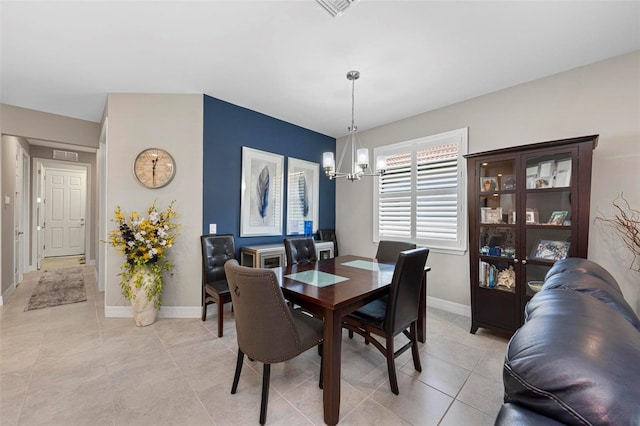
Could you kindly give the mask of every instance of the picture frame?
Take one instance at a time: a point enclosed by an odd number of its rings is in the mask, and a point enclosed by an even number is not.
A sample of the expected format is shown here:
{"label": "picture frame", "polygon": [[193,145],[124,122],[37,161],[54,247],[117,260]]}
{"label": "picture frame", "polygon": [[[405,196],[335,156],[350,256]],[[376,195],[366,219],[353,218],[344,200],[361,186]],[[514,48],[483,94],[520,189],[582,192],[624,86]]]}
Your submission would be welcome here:
{"label": "picture frame", "polygon": [[550,260],[555,261],[565,259],[568,255],[570,246],[570,242],[539,239],[534,245],[530,257],[536,259]]}
{"label": "picture frame", "polygon": [[504,190],[512,190],[516,189],[516,187],[515,176],[511,175],[503,175],[501,178],[501,189]]}
{"label": "picture frame", "polygon": [[547,223],[551,225],[559,226],[563,226],[564,221],[568,214],[568,211],[553,211]]}
{"label": "picture frame", "polygon": [[551,188],[552,186],[552,176],[539,176],[535,181],[535,189]]}
{"label": "picture frame", "polygon": [[539,219],[538,210],[536,209],[527,208],[525,214],[526,212],[525,223],[528,224],[537,224],[539,223]]}
{"label": "picture frame", "polygon": [[571,184],[571,171],[572,163],[571,159],[566,159],[557,161],[556,166],[556,172],[554,180],[554,187],[569,187]]}
{"label": "picture frame", "polygon": [[498,224],[502,223],[502,208],[500,207],[495,208],[487,207],[481,207],[481,223],[488,224]]}
{"label": "picture frame", "polygon": [[284,156],[258,150],[242,146],[241,206],[240,237],[282,235],[283,185]]}
{"label": "picture frame", "polygon": [[319,164],[299,159],[289,157],[287,167],[287,194],[286,231],[287,235],[305,235],[305,221],[312,221],[312,234],[318,231],[319,212]]}
{"label": "picture frame", "polygon": [[480,192],[485,192],[494,191],[498,190],[498,178],[496,177],[481,177],[480,180]]}
{"label": "picture frame", "polygon": [[556,164],[555,160],[551,160],[547,161],[543,161],[538,164],[538,172],[537,177],[539,178],[546,177],[550,177],[554,175],[556,168]]}

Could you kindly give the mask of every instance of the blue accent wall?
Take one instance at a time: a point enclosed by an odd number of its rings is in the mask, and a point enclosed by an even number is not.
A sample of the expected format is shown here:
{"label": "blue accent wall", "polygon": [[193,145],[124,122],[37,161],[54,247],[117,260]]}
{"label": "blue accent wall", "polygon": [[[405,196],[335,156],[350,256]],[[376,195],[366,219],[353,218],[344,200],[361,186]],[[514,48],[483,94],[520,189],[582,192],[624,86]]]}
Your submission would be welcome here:
{"label": "blue accent wall", "polygon": [[[319,221],[318,228],[335,228],[335,182],[325,177],[321,167],[323,151],[335,152],[336,139],[236,105],[205,95],[204,100],[203,135],[203,234],[208,234],[210,222],[217,224],[217,234],[234,234],[236,249],[249,245],[282,243],[286,229],[287,181],[287,158],[292,157],[320,164],[319,189]],[[241,175],[243,146],[284,156],[283,215],[283,235],[240,238]]]}

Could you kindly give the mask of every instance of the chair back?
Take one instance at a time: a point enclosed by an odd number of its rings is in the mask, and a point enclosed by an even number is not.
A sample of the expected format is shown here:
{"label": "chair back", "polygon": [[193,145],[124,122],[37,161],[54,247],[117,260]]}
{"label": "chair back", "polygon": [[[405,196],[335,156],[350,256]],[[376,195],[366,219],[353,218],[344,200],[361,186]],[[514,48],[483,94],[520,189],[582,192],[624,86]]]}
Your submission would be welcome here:
{"label": "chair back", "polygon": [[408,242],[383,240],[379,242],[377,251],[376,258],[379,262],[388,263],[396,263],[396,261],[400,252],[407,250],[415,249],[417,244]]}
{"label": "chair back", "polygon": [[299,344],[302,339],[297,334],[293,317],[284,297],[274,270],[240,266],[236,260],[230,260],[224,265],[228,281],[233,305],[238,345],[241,351],[251,358],[267,364],[282,362],[290,359],[300,352]]}
{"label": "chair back", "polygon": [[317,256],[314,241],[312,237],[300,237],[298,238],[287,238],[283,241],[285,249],[286,260],[288,265],[292,265],[302,263],[313,262],[317,260]]}
{"label": "chair back", "polygon": [[335,257],[339,256],[337,240],[335,229],[319,229],[318,232],[319,239],[323,241],[332,241],[334,245],[334,255]]}
{"label": "chair back", "polygon": [[401,331],[406,329],[412,322],[417,321],[421,286],[426,262],[429,252],[429,248],[420,248],[401,252],[398,256],[390,289],[384,326],[384,331],[390,335],[394,335]]}
{"label": "chair back", "polygon": [[201,236],[202,256],[202,284],[225,280],[224,264],[231,259],[235,259],[235,251],[234,238],[232,234],[210,234]]}

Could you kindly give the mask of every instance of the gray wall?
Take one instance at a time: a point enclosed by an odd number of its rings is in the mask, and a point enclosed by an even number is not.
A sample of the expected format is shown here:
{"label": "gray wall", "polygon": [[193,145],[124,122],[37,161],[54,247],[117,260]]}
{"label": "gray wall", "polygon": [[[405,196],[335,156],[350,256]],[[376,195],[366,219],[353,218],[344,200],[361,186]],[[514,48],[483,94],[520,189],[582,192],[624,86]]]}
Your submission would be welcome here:
{"label": "gray wall", "polygon": [[[619,238],[594,219],[599,213],[612,214],[611,202],[621,191],[633,207],[640,208],[640,195],[638,173],[640,169],[640,51],[551,76],[375,128],[361,133],[360,142],[371,148],[465,127],[469,128],[469,153],[505,147],[592,134],[600,134],[598,149],[594,151],[590,237],[588,257],[608,269],[620,284],[627,300],[636,312],[640,312],[640,289],[638,272],[628,270],[633,257]],[[353,183],[339,180],[336,191],[336,226],[342,254],[374,255],[376,248],[372,240],[373,220],[373,185],[370,180]],[[428,262],[432,267],[428,280],[429,304],[469,314],[470,296],[469,271],[469,256],[432,252]],[[344,148],[345,138],[338,141],[338,153]]]}

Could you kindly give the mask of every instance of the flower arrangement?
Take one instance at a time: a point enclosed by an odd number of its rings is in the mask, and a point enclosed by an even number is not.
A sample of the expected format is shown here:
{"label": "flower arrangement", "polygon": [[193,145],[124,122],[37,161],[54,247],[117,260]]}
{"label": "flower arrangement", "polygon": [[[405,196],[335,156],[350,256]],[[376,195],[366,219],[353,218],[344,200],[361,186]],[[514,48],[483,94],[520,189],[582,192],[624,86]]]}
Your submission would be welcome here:
{"label": "flower arrangement", "polygon": [[628,201],[624,197],[621,192],[617,198],[613,200],[612,205],[618,211],[612,216],[600,216],[595,219],[603,221],[606,225],[610,227],[619,234],[623,242],[631,251],[633,258],[629,269],[640,272],[640,210],[635,209],[630,206]]}
{"label": "flower arrangement", "polygon": [[160,295],[163,291],[163,273],[171,270],[173,264],[167,257],[167,252],[173,245],[178,234],[176,229],[180,226],[172,221],[178,215],[173,208],[175,201],[174,199],[165,211],[158,211],[154,202],[147,210],[147,217],[143,217],[137,212],[133,211],[127,217],[122,211],[120,205],[116,206],[112,222],[116,223],[117,228],[109,233],[109,243],[125,256],[125,261],[121,266],[122,272],[119,274],[122,278],[120,285],[123,296],[129,300],[133,300],[136,295],[132,292],[129,282],[135,277],[134,286],[139,289],[144,285],[143,275],[138,273],[142,267],[152,275],[152,282],[146,290],[147,299],[154,302],[156,308],[160,309],[161,303]]}

